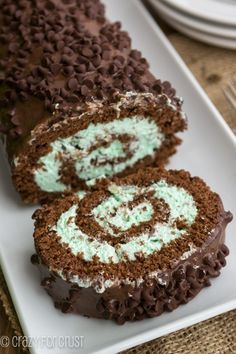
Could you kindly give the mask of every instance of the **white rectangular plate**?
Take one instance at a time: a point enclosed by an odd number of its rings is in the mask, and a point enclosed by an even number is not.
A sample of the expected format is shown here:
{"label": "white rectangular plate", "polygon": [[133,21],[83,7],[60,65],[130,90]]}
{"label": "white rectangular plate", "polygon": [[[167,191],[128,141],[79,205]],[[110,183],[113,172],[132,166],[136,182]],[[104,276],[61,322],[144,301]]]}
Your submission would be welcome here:
{"label": "white rectangular plate", "polygon": [[[235,222],[229,226],[227,234],[227,243],[231,250],[227,266],[223,271],[221,276],[212,282],[212,287],[206,289],[187,305],[182,306],[172,313],[164,314],[158,318],[145,320],[137,323],[129,323],[119,327],[111,321],[89,319],[73,315],[64,315],[54,308],[51,300],[40,286],[38,271],[30,264],[30,257],[34,251],[32,238],[33,226],[31,219],[34,208],[22,205],[11,184],[6,162],[1,156],[0,165],[0,215],[1,263],[22,326],[25,334],[35,338],[47,336],[84,336],[84,348],[71,350],[57,347],[53,349],[41,348],[39,344],[33,346],[32,352],[36,354],[79,353],[83,354],[94,353],[99,354],[114,353],[150,340],[193,324],[229,310],[236,308],[236,284],[233,280],[235,276],[236,254]],[[179,169],[184,168],[206,180],[222,197],[226,209],[232,211],[236,217],[236,139],[221,117],[156,24],[150,17],[141,3],[136,0],[106,0],[107,10],[109,18],[113,20],[121,20],[125,29],[129,31],[132,38],[134,47],[141,49],[150,62],[152,70],[157,76],[171,81],[177,89],[179,94],[185,98],[184,108],[189,118],[189,130],[183,136],[184,142],[180,148],[178,154],[172,159],[170,167]]]}

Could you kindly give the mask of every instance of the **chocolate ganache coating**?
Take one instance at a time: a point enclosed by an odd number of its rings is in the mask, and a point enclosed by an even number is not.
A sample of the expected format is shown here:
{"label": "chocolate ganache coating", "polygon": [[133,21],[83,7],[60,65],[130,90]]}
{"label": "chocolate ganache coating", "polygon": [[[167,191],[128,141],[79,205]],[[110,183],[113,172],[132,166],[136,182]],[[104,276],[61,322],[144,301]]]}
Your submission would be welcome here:
{"label": "chocolate ganache coating", "polygon": [[7,113],[1,124],[1,131],[8,133],[9,138],[16,140],[21,136],[27,136],[32,129],[43,119],[56,110],[58,115],[63,114],[78,103],[83,103],[87,100],[102,99],[109,99],[114,100],[114,94],[130,91],[140,92],[165,93],[176,107],[180,107],[181,102],[175,95],[175,91],[168,82],[162,82],[154,77],[148,70],[148,63],[138,50],[131,50],[131,40],[127,32],[122,31],[120,22],[110,23],[105,18],[103,4],[97,0],[75,0],[69,1],[59,0],[35,0],[31,1],[23,0],[17,1],[0,0],[1,9],[0,18],[1,59],[0,63],[1,73],[1,98],[2,108],[7,107]]}
{"label": "chocolate ganache coating", "polygon": [[[75,161],[70,160],[70,148],[66,152],[60,151],[57,157],[63,160],[55,180],[59,180],[66,187],[57,189],[51,184],[46,188],[35,180],[34,171],[45,168],[39,158],[51,153],[53,141],[74,136],[79,131],[88,129],[90,123],[107,125],[113,120],[133,118],[127,122],[123,122],[123,131],[118,138],[113,133],[112,139],[119,138],[124,148],[127,159],[133,156],[130,150],[134,136],[127,135],[125,126],[135,118],[155,123],[160,131],[160,141],[151,152],[145,154],[129,166],[114,174],[126,175],[146,166],[162,166],[174,152],[180,140],[175,134],[186,129],[186,118],[182,111],[182,100],[178,98],[170,83],[166,81],[162,82],[150,72],[148,62],[138,50],[132,48],[130,38],[127,32],[123,31],[119,22],[111,23],[106,19],[104,5],[98,0],[16,0],[0,0],[0,38],[1,42],[0,57],[0,128],[11,165],[13,180],[24,202],[37,202],[61,195],[61,191],[87,189],[84,181],[75,174]],[[106,161],[110,161],[111,170],[124,156],[112,160],[109,155]],[[98,140],[99,149],[110,142]],[[93,148],[87,151],[93,152]]]}
{"label": "chocolate ganache coating", "polygon": [[[126,322],[160,315],[165,311],[172,311],[180,305],[189,302],[203,288],[210,285],[210,279],[219,275],[220,269],[226,265],[225,259],[229,252],[225,242],[225,228],[232,219],[232,213],[224,211],[220,197],[211,191],[200,178],[192,177],[186,171],[169,171],[150,169],[125,178],[102,182],[98,191],[82,197],[69,197],[62,202],[58,200],[56,211],[54,205],[45,205],[34,214],[35,230],[34,234],[36,253],[31,260],[39,268],[43,287],[52,298],[56,307],[64,312],[81,314],[85,316],[115,320],[119,324]],[[75,217],[71,211],[74,207],[76,211]]]}

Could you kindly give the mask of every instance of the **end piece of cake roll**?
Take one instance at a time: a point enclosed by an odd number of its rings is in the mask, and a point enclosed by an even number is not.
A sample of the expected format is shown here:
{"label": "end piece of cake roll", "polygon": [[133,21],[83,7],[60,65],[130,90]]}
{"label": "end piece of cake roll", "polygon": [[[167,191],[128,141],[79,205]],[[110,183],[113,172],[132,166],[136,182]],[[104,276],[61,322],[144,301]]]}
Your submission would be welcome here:
{"label": "end piece of cake roll", "polygon": [[120,23],[111,23],[105,18],[103,5],[97,0],[33,0],[0,0],[0,37],[2,45],[0,51],[0,128],[9,158],[14,183],[23,200],[28,203],[48,200],[70,191],[87,190],[102,177],[124,176],[147,166],[162,166],[174,152],[180,141],[176,134],[186,129],[186,119],[181,107],[183,102],[177,97],[169,82],[161,82],[150,73],[148,63],[139,51],[132,49],[130,36],[121,29]]}
{"label": "end piece of cake roll", "polygon": [[126,321],[137,320],[160,315],[164,311],[171,311],[195,297],[203,287],[210,285],[210,278],[218,276],[222,267],[226,265],[225,258],[228,254],[228,249],[225,244],[225,228],[232,219],[231,212],[225,212],[219,195],[215,193],[198,177],[191,177],[189,173],[184,171],[168,171],[157,169],[147,169],[147,171],[101,183],[99,190],[83,195],[71,196],[48,205],[45,205],[34,213],[35,227],[34,237],[36,252],[31,261],[36,264],[41,273],[42,285],[53,300],[56,307],[64,312],[75,313],[97,318],[112,319],[121,324]]}

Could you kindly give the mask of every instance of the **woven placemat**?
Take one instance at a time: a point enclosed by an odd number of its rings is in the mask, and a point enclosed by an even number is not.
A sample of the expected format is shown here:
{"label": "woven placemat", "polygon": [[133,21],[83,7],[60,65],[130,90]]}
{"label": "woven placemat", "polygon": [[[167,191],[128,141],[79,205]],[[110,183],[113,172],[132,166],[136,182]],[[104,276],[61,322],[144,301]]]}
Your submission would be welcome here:
{"label": "woven placemat", "polygon": [[[236,311],[232,311],[227,313],[174,333],[136,347],[122,353],[123,354],[223,354],[236,353]],[[16,336],[22,337],[23,333],[16,313],[6,284],[2,273],[0,269],[0,299]],[[23,348],[25,353],[27,349]]]}

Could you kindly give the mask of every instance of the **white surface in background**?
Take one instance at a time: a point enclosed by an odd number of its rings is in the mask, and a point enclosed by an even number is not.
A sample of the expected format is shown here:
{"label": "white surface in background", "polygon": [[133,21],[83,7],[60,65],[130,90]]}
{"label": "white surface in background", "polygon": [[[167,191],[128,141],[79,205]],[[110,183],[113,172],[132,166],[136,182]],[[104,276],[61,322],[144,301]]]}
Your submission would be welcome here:
{"label": "white surface in background", "polygon": [[223,24],[228,25],[232,25],[236,26],[236,2],[232,0],[231,1],[219,0],[218,1],[214,0],[163,0],[163,1],[176,8],[182,11],[206,20]]}
{"label": "white surface in background", "polygon": [[[172,313],[166,313],[158,318],[150,319],[135,323],[129,323],[119,327],[111,321],[89,319],[74,315],[65,315],[54,308],[50,298],[39,285],[39,276],[37,271],[30,263],[30,257],[34,251],[32,237],[33,227],[31,216],[35,208],[22,205],[12,187],[6,161],[0,155],[0,246],[1,263],[25,334],[32,337],[47,336],[85,336],[84,347],[78,350],[62,349],[58,348],[49,349],[34,346],[32,352],[36,354],[67,354],[76,353],[87,354],[91,353],[102,354],[114,353],[198,322],[228,310],[236,308],[236,281],[235,283],[236,249],[235,220],[229,227],[227,233],[227,244],[231,250],[227,266],[220,277],[212,281],[212,287],[205,289],[192,301],[188,304],[180,307]],[[211,185],[213,189],[221,194],[226,210],[230,209],[236,217],[236,142],[235,137],[170,44],[155,23],[137,0],[106,0],[109,18],[116,20],[121,20],[133,39],[134,47],[141,49],[150,62],[152,70],[158,77],[170,80],[177,89],[179,94],[185,98],[184,107],[189,117],[189,130],[183,135],[184,141],[177,155],[173,157],[170,167],[179,169],[184,168],[189,170],[194,175],[199,175]]]}
{"label": "white surface in background", "polygon": [[175,7],[171,6],[164,0],[150,0],[162,13],[172,19],[176,22],[180,23],[185,26],[198,31],[213,35],[213,36],[220,37],[227,39],[236,39],[236,26],[225,26],[224,24],[212,22],[207,20],[196,17],[188,13],[182,11]]}
{"label": "white surface in background", "polygon": [[225,48],[232,49],[236,49],[236,26],[227,26],[221,23],[217,23],[209,21],[205,18],[196,17],[191,14],[187,12],[182,11],[177,7],[172,6],[167,0],[148,0],[153,7],[164,20],[174,28],[188,36],[206,43]]}

